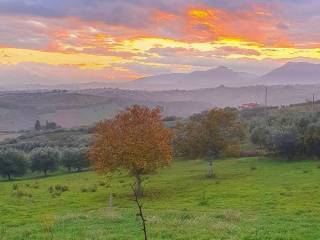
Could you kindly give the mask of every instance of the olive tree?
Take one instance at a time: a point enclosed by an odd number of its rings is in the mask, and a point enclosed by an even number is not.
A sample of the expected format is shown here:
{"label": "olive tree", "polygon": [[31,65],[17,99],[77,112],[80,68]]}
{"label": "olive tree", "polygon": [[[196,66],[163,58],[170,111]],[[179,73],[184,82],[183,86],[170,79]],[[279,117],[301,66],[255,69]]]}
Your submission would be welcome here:
{"label": "olive tree", "polygon": [[61,156],[61,161],[64,167],[66,167],[70,173],[72,169],[77,169],[75,170],[80,171],[84,168],[86,168],[89,166],[89,162],[86,156],[87,150],[86,148],[66,148],[68,149],[64,149]]}
{"label": "olive tree", "polygon": [[26,173],[28,165],[26,159],[24,152],[18,150],[12,149],[3,149],[1,150],[0,151],[0,174],[5,177],[7,177],[9,181],[10,179],[11,181],[12,177],[16,177],[24,175]]}
{"label": "olive tree", "polygon": [[57,168],[59,163],[60,157],[60,152],[57,150],[53,148],[47,147],[43,148],[39,148],[35,149],[30,153],[31,169],[33,171],[43,172],[45,177],[46,176],[47,176],[48,171],[55,171]]}

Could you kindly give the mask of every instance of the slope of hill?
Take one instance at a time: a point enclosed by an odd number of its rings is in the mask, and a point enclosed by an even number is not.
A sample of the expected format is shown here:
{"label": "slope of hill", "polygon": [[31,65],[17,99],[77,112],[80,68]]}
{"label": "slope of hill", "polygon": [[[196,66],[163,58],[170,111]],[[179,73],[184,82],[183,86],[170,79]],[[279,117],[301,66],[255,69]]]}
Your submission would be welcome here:
{"label": "slope of hill", "polygon": [[53,121],[64,127],[73,127],[93,124],[104,119],[114,116],[115,114],[131,105],[136,104],[152,107],[162,106],[164,116],[174,115],[183,117],[190,115],[195,112],[200,112],[207,109],[211,106],[207,103],[188,100],[190,101],[179,101],[179,100],[167,102],[160,99],[145,98],[137,98],[133,97],[129,94],[125,94],[119,95],[106,93],[104,97],[91,94],[61,91],[55,91],[53,92],[13,92],[0,94],[0,131],[15,131],[25,129],[29,129],[33,127],[36,120],[43,122],[47,121]]}
{"label": "slope of hill", "polygon": [[[211,180],[205,179],[206,161],[174,161],[171,168],[161,170],[158,174],[150,175],[145,186],[144,208],[147,221],[149,239],[182,239],[186,240],[221,239],[286,239],[316,240],[319,236],[319,184],[320,179],[317,161],[304,161],[287,164],[282,161],[269,160],[265,158],[243,158],[241,159],[227,159],[215,161],[218,176]],[[15,182],[1,182],[0,207],[1,216],[0,221],[2,239],[10,240],[25,239],[73,239],[82,240],[93,239],[97,240],[112,239],[143,239],[143,234],[136,216],[137,210],[132,199],[130,186],[132,179],[121,173],[115,175],[105,184],[106,178],[89,171],[80,173],[60,174],[44,178],[22,179]],[[69,190],[56,197],[47,190],[56,186],[67,186]],[[108,194],[111,190],[114,194],[114,209],[107,209]],[[17,185],[23,196],[19,197],[14,194],[13,185]],[[83,191],[95,187],[95,191]]]}
{"label": "slope of hill", "polygon": [[303,62],[290,62],[274,70],[258,79],[257,83],[266,84],[288,84],[292,85],[297,84],[320,84],[320,64],[316,64]]}
{"label": "slope of hill", "polygon": [[[185,117],[215,107],[237,107],[243,104],[250,103],[257,103],[263,106],[265,95],[265,86],[231,87],[220,86],[216,88],[191,90],[149,91],[121,90],[122,89],[95,89],[83,90],[75,92],[60,91],[42,92],[8,92],[0,93],[0,131],[13,131],[32,128],[36,120],[47,121],[54,121],[64,127],[74,127],[93,124],[103,119],[113,117],[115,114],[131,105],[136,104],[152,107],[160,106],[163,110],[163,116],[169,116],[174,115],[180,117]],[[318,101],[320,94],[320,85],[296,85],[294,86],[269,86],[268,105],[285,105],[304,102],[307,100],[311,100],[314,93]]]}
{"label": "slope of hill", "polygon": [[[180,90],[158,91],[142,91],[113,89],[93,89],[80,91],[79,93],[101,96],[130,96],[130,98],[142,101],[157,101],[168,102],[168,103],[176,101],[185,102],[190,101],[206,103],[213,107],[226,107],[224,106],[236,107],[246,103],[250,103],[252,102],[260,104],[264,104],[266,86],[261,86],[233,87],[226,87],[222,86],[214,88],[191,90]],[[314,92],[319,99],[320,95],[320,85],[295,85],[293,86],[285,85],[268,86],[269,99],[268,101],[269,105],[288,105],[288,104],[305,102],[307,100],[311,100]]]}

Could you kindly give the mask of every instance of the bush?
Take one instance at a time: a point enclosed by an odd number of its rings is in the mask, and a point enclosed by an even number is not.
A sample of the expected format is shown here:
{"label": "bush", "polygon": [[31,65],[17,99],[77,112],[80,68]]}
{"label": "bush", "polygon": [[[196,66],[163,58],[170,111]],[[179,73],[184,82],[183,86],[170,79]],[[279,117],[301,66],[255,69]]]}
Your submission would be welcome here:
{"label": "bush", "polygon": [[83,187],[80,189],[82,193],[83,191],[84,193],[87,192],[96,192],[97,190],[97,186],[95,185],[87,187]]}
{"label": "bush", "polygon": [[12,192],[14,193],[12,195],[17,197],[19,198],[23,197],[27,197],[31,198],[32,196],[32,194],[19,189],[16,190]]}
{"label": "bush", "polygon": [[313,124],[309,126],[304,137],[304,141],[306,148],[306,150],[309,156],[314,156],[312,157],[320,158],[320,125],[319,123],[317,124]]}
{"label": "bush", "polygon": [[100,181],[98,182],[99,186],[106,186],[107,185],[104,181]]}
{"label": "bush", "polygon": [[12,190],[18,190],[18,186],[19,188],[18,184],[13,184],[12,186]]}
{"label": "bush", "polygon": [[297,135],[293,133],[289,132],[290,133],[281,133],[275,134],[272,138],[272,142],[271,144],[273,149],[277,154],[290,160],[292,159],[299,154],[299,151],[300,141]]}
{"label": "bush", "polygon": [[68,186],[58,185],[56,185],[55,188],[55,190],[61,192],[65,192],[69,190]]}
{"label": "bush", "polygon": [[50,186],[48,189],[49,193],[53,196],[51,197],[56,197],[60,196],[63,192],[65,192],[69,191],[69,187],[67,186],[62,185],[58,184],[54,186]]}

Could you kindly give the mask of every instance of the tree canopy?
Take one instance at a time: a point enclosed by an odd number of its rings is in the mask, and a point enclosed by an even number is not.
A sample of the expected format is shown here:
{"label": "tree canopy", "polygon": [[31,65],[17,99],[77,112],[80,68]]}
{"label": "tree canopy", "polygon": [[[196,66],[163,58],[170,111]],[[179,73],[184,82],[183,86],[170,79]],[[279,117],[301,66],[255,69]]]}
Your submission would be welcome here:
{"label": "tree canopy", "polygon": [[45,148],[41,148],[35,149],[30,153],[31,167],[31,171],[36,171],[43,172],[45,176],[47,176],[47,172],[56,170],[58,166],[60,158],[60,152],[54,148],[46,147]]}
{"label": "tree canopy", "polygon": [[101,122],[97,126],[94,139],[94,143],[89,151],[89,158],[98,172],[112,172],[119,169],[124,169],[129,171],[136,179],[136,192],[142,196],[141,179],[142,175],[154,172],[161,167],[168,166],[172,159],[172,152],[171,143],[172,135],[170,130],[166,128],[161,120],[160,108],[151,109],[136,105],[117,115],[114,119]]}
{"label": "tree canopy", "polygon": [[237,115],[234,111],[227,109],[213,109],[205,113],[193,117],[187,122],[178,124],[176,130],[175,147],[176,145],[177,154],[185,157],[194,158],[200,158],[208,160],[209,165],[208,172],[208,176],[212,177],[214,175],[212,165],[214,159],[224,156],[238,155],[237,154],[240,150],[240,141],[245,135],[244,128],[245,130],[244,124],[239,119]]}
{"label": "tree canopy", "polygon": [[61,158],[62,163],[70,172],[72,169],[76,169],[78,171],[89,166],[89,163],[86,156],[87,149],[85,148],[67,148],[63,150]]}
{"label": "tree canopy", "polygon": [[5,149],[7,150],[2,149],[1,151],[0,149],[0,174],[5,177],[8,177],[8,181],[9,179],[10,181],[13,176],[16,177],[24,175],[26,173],[28,165],[26,159],[25,155],[23,152],[13,149]]}

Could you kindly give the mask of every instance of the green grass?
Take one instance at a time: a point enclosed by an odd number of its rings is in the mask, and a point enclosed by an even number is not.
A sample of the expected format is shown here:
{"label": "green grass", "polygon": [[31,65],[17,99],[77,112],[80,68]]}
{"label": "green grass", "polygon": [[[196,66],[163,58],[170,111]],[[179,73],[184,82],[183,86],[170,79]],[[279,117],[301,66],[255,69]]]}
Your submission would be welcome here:
{"label": "green grass", "polygon": [[[245,158],[216,161],[216,179],[205,179],[206,165],[203,161],[176,161],[171,168],[162,170],[157,174],[149,177],[144,181],[146,195],[143,199],[150,239],[214,239],[251,240],[256,239],[267,240],[294,239],[315,240],[320,239],[320,172],[319,163],[312,161],[306,161],[290,163],[262,158]],[[136,216],[137,211],[130,188],[133,179],[117,173],[111,183],[103,186],[104,178],[92,172],[85,172],[52,176],[45,178],[29,179],[12,182],[0,181],[0,239],[11,240],[36,239],[143,239],[139,220]],[[62,192],[60,196],[50,193],[48,189],[58,184],[68,186],[69,191]],[[107,206],[109,192],[114,192],[114,208],[110,211]],[[23,196],[18,196],[12,188],[16,183]],[[82,192],[92,188],[96,188],[96,192]]]}

